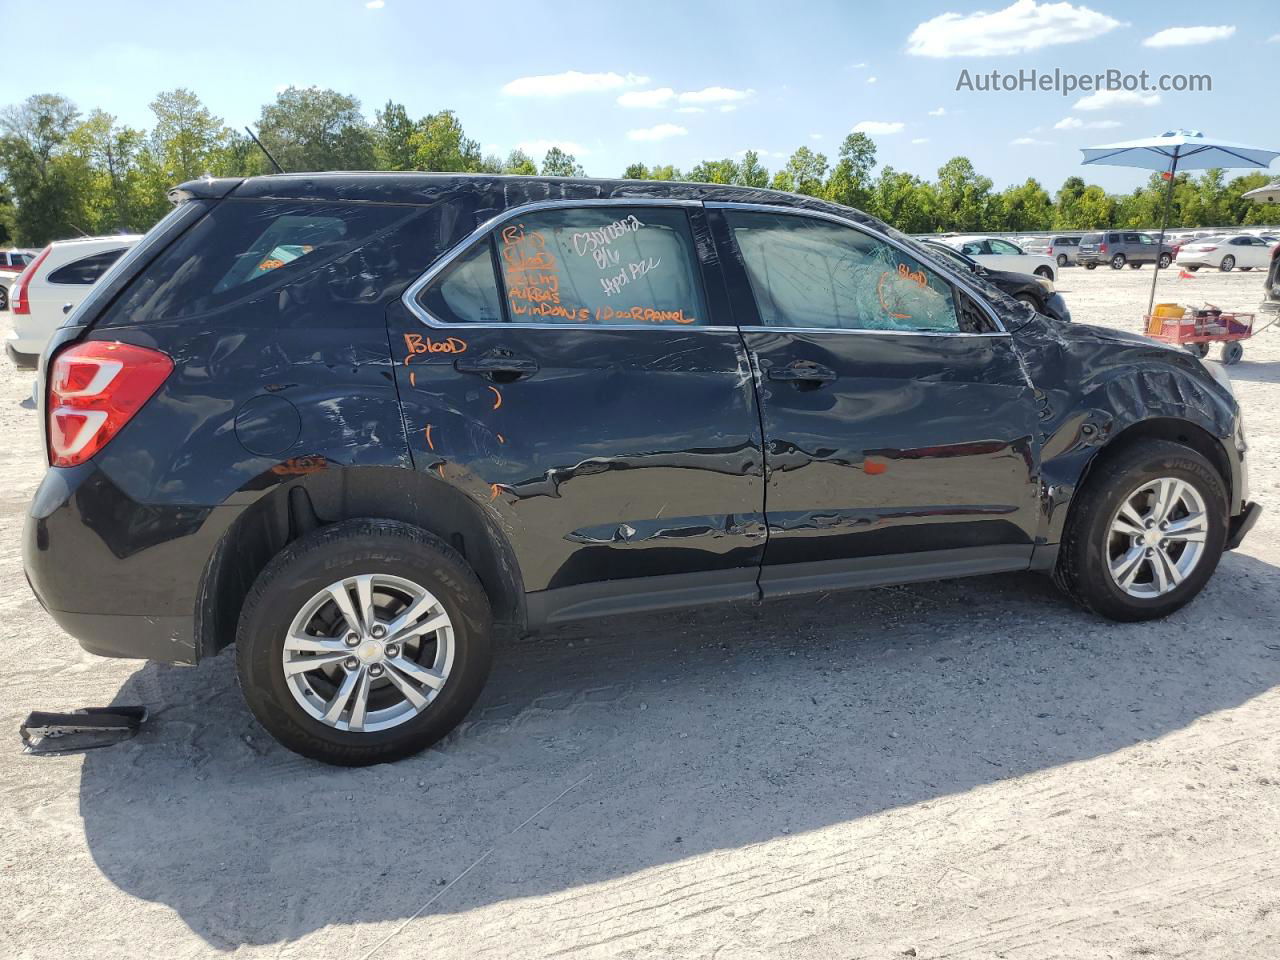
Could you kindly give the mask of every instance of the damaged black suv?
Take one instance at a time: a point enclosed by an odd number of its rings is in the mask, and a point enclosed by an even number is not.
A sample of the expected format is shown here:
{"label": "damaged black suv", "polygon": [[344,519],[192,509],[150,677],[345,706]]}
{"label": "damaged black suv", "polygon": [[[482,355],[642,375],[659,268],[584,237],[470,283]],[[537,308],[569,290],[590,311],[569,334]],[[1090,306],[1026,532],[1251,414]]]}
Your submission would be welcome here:
{"label": "damaged black suv", "polygon": [[194,664],[235,642],[240,683],[253,714],[287,747],[330,763],[363,764],[403,757],[441,738],[459,722],[483,688],[496,629],[530,630],[588,617],[1023,569],[1051,573],[1067,594],[1102,616],[1131,621],[1166,615],[1193,598],[1259,515],[1247,498],[1244,438],[1236,399],[1198,358],[1140,337],[1046,318],[861,212],[794,195],[722,185],[410,174],[301,175],[194,181],[172,191],[176,209],[110,271],[52,339],[41,362],[41,405],[50,467],[30,507],[23,543],[27,575],[43,606],[90,652]]}

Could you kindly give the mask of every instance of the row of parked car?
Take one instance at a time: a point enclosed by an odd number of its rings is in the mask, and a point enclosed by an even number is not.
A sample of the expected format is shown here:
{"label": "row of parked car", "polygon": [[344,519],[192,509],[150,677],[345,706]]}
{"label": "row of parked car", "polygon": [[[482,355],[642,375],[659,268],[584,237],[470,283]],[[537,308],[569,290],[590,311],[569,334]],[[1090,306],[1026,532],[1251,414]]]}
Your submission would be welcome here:
{"label": "row of parked car", "polygon": [[[1269,267],[1271,253],[1280,245],[1280,234],[1261,231],[1203,231],[1167,234],[1163,245],[1157,237],[1143,231],[1108,231],[1075,235],[1059,235],[1029,240],[1025,246],[1026,253],[1048,257],[1060,267],[1075,263],[1092,270],[1105,264],[1117,270],[1127,267],[1137,269],[1146,264],[1158,264],[1162,269],[1174,263],[1191,271],[1210,266],[1223,271],[1261,269]],[[1017,247],[1009,240],[1000,240],[1005,246]]]}

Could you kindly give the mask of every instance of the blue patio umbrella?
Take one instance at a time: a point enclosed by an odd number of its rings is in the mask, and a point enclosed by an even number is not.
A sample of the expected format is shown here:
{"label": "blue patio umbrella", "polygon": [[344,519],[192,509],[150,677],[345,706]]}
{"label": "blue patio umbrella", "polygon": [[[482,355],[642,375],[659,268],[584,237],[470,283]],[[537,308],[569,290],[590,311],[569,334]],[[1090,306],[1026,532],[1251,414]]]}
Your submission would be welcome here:
{"label": "blue patio umbrella", "polygon": [[[1159,241],[1162,246],[1167,227],[1176,173],[1181,170],[1220,168],[1241,168],[1266,169],[1280,152],[1226,141],[1209,140],[1199,131],[1176,130],[1154,137],[1083,149],[1084,165],[1097,164],[1127,166],[1163,172],[1168,182]],[[1148,309],[1148,315],[1153,308],[1159,269],[1156,263]]]}

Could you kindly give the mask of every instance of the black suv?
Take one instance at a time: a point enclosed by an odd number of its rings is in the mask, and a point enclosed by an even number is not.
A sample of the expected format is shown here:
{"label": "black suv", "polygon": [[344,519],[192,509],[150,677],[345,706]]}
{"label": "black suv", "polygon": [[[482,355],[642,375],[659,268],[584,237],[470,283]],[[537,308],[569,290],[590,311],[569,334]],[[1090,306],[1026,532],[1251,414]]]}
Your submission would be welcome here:
{"label": "black suv", "polygon": [[90,652],[194,664],[234,642],[242,688],[254,715],[287,747],[332,763],[363,764],[401,757],[436,741],[458,723],[483,688],[496,629],[531,630],[580,618],[1024,569],[1052,572],[1067,593],[1100,615],[1128,621],[1162,616],[1192,599],[1259,514],[1247,499],[1244,440],[1236,400],[1196,357],[1141,337],[1047,319],[865,214],[805,197],[729,186],[405,173],[300,175],[193,181],[172,191],[177,207],[105,276],[52,339],[42,360],[40,393],[50,467],[31,505],[23,541],[27,575],[43,606]]}
{"label": "black suv", "polygon": [[1129,231],[1087,234],[1081,239],[1076,261],[1090,271],[1102,264],[1109,264],[1112,269],[1121,270],[1127,265],[1133,269],[1138,269],[1144,264],[1157,264],[1159,269],[1166,269],[1173,260],[1174,250],[1171,244],[1160,242],[1157,238],[1145,233]]}

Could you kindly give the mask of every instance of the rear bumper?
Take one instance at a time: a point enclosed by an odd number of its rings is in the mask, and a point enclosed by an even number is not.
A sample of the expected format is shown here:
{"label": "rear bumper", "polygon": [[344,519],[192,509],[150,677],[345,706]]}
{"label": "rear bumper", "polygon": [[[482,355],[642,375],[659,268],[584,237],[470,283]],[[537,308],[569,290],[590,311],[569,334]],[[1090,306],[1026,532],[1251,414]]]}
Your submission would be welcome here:
{"label": "rear bumper", "polygon": [[1255,502],[1250,502],[1245,504],[1244,508],[1240,514],[1229,519],[1228,534],[1225,547],[1226,550],[1232,550],[1237,548],[1256,523],[1261,513],[1261,506]]}
{"label": "rear bumper", "polygon": [[28,582],[45,611],[89,652],[104,656],[150,659],[178,663],[196,663],[201,653],[197,613],[202,576],[213,548],[235,510],[145,505],[131,500],[92,462],[79,467],[49,469],[30,505],[23,530],[23,560]]}

